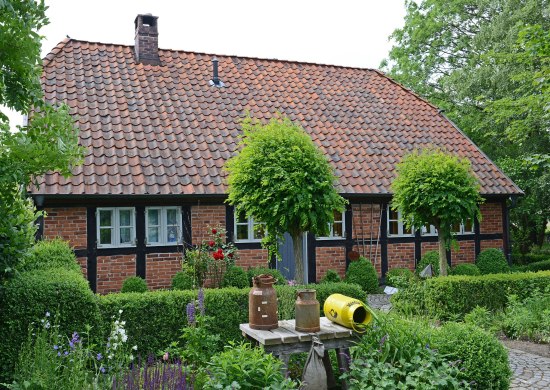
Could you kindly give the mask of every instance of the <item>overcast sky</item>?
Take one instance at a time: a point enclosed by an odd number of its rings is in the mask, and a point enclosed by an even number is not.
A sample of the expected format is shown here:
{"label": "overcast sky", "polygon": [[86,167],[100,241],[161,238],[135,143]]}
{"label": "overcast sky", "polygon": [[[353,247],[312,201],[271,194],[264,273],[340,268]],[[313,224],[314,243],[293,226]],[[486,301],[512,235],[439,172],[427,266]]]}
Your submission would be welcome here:
{"label": "overcast sky", "polygon": [[159,47],[163,48],[221,54],[283,59],[359,67],[378,68],[381,60],[386,57],[391,46],[388,38],[393,30],[403,25],[405,13],[404,0],[272,0],[204,0],[200,1],[136,0],[46,0],[50,24],[40,31],[43,36],[43,57],[59,42],[68,35],[72,38],[81,40],[134,45],[134,19],[138,13],[151,13],[158,17]]}

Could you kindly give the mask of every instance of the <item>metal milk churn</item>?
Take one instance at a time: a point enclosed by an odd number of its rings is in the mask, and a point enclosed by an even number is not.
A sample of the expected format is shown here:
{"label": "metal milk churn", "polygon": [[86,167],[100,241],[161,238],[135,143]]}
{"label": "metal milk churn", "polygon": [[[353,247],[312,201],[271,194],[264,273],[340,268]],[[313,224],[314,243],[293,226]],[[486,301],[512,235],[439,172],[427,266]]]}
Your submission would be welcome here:
{"label": "metal milk churn", "polygon": [[249,324],[250,328],[260,330],[270,330],[278,327],[278,322],[277,299],[276,291],[273,287],[276,281],[271,275],[263,274],[254,277],[252,280],[253,286],[249,294]]}
{"label": "metal milk churn", "polygon": [[295,305],[295,329],[298,331],[312,333],[320,331],[320,305],[316,298],[316,290],[312,289],[305,289],[303,290],[298,290],[297,295],[297,299]]}

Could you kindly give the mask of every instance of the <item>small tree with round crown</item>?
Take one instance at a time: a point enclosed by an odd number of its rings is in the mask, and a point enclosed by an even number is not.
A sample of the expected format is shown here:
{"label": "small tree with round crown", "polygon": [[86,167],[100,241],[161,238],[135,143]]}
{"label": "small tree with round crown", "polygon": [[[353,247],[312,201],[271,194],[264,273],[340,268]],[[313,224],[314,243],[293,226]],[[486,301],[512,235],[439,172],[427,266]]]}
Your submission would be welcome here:
{"label": "small tree with round crown", "polygon": [[235,206],[235,213],[243,213],[265,224],[267,235],[262,241],[272,254],[277,254],[277,244],[286,231],[292,236],[296,271],[296,280],[300,283],[304,281],[304,273],[302,261],[302,233],[307,231],[315,234],[324,235],[328,234],[329,226],[334,220],[334,211],[344,211],[346,202],[338,193],[334,186],[336,179],[332,168],[325,157],[302,128],[287,118],[273,118],[266,125],[247,117],[242,124],[243,133],[240,152],[227,162],[229,193],[228,202]]}
{"label": "small tree with round crown", "polygon": [[392,185],[393,194],[392,209],[401,211],[404,224],[409,228],[433,225],[438,230],[440,274],[446,277],[447,271],[446,249],[450,247],[453,237],[452,226],[460,223],[468,218],[482,218],[478,206],[483,200],[479,193],[479,184],[471,172],[469,160],[447,154],[440,150],[431,148],[420,151],[415,151],[405,157],[397,166],[397,176]]}

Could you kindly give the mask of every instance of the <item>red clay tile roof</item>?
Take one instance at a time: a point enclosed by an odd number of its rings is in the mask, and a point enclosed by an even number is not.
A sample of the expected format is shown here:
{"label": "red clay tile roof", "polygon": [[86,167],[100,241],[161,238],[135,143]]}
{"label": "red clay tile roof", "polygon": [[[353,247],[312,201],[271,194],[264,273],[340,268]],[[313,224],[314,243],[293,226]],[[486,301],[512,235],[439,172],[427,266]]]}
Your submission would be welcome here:
{"label": "red clay tile roof", "polygon": [[256,118],[268,119],[278,111],[301,124],[335,167],[340,192],[350,194],[389,194],[395,165],[407,152],[433,143],[470,159],[484,194],[518,194],[522,191],[509,179],[466,137],[430,104],[376,70],[231,56],[217,56],[223,88],[211,87],[208,82],[212,77],[211,54],[159,49],[162,66],[135,64],[133,46],[84,42],[70,39],[62,42],[45,58],[42,81],[46,100],[51,103],[66,103],[77,120],[81,144],[88,149],[84,164],[74,170],[74,176],[66,180],[57,173],[46,174],[33,194],[121,194],[132,195],[155,194],[224,194],[226,190],[224,163],[236,151],[239,132],[239,122],[247,110]]}

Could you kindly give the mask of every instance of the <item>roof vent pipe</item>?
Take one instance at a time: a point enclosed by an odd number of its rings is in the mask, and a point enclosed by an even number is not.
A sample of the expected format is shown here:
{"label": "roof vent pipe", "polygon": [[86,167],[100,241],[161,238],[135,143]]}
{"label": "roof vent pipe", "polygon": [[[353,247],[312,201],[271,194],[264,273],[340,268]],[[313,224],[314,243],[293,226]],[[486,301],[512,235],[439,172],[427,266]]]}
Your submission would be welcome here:
{"label": "roof vent pipe", "polygon": [[210,79],[210,85],[213,86],[220,87],[224,87],[224,83],[219,79],[218,68],[218,59],[214,56],[212,60],[213,70],[213,77],[211,81]]}

